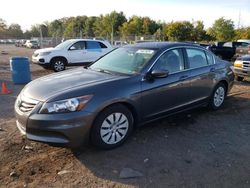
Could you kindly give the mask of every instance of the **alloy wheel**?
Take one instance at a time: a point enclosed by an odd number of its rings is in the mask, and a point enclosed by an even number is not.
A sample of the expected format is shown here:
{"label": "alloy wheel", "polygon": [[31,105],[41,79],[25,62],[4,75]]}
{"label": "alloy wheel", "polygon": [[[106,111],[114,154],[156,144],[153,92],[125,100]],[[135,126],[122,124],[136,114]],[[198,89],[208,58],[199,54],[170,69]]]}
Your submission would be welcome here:
{"label": "alloy wheel", "polygon": [[65,66],[63,62],[61,61],[56,61],[54,64],[54,69],[59,72],[60,71],[64,70]]}
{"label": "alloy wheel", "polygon": [[121,141],[126,135],[128,131],[129,125],[129,123],[128,118],[122,113],[119,112],[111,114],[109,116],[105,118],[101,126],[100,132],[101,138],[106,144],[115,144]]}
{"label": "alloy wheel", "polygon": [[222,87],[218,87],[214,94],[214,104],[216,107],[220,107],[224,101],[225,97],[225,89]]}

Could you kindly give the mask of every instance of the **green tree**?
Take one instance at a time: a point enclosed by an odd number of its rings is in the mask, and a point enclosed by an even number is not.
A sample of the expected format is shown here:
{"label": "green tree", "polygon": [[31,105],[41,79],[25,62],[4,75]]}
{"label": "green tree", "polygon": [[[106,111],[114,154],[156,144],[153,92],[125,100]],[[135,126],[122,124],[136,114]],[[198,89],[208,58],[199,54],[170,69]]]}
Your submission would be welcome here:
{"label": "green tree", "polygon": [[5,20],[4,20],[0,18],[0,30],[5,30],[7,27]]}
{"label": "green tree", "polygon": [[23,32],[20,25],[18,24],[12,24],[8,27],[7,32],[8,30],[8,34],[10,38],[15,38],[19,39],[23,37]]}
{"label": "green tree", "polygon": [[241,28],[236,30],[235,33],[235,40],[242,39],[250,39],[250,27],[245,27],[247,28]]}
{"label": "green tree", "polygon": [[48,27],[49,29],[49,35],[53,37],[59,37],[63,36],[63,30],[64,32],[63,27],[63,22],[60,20],[55,20],[51,22],[51,24],[50,22]]}
{"label": "green tree", "polygon": [[97,17],[91,16],[93,17],[88,17],[85,22],[85,29],[84,27],[83,32],[84,36],[89,37],[94,37],[94,24],[96,21]]}
{"label": "green tree", "polygon": [[6,29],[7,31],[7,26],[5,21],[4,20],[0,18],[0,38],[6,38],[7,36],[6,37],[7,32]]}
{"label": "green tree", "polygon": [[114,11],[109,14],[104,15],[100,15],[96,20],[96,21],[94,24],[95,30],[94,32],[96,36],[107,37],[107,38],[111,38],[112,34],[114,35],[118,35],[119,33],[119,29],[122,25],[125,21],[126,23],[126,18],[123,12],[118,13]]}
{"label": "green tree", "polygon": [[172,22],[166,25],[164,30],[166,33],[166,37],[167,35],[168,40],[173,41],[192,41],[192,33],[194,28],[192,24],[191,23],[187,21],[182,21],[184,22],[177,21],[179,22]]}
{"label": "green tree", "polygon": [[[143,31],[143,20],[142,18],[137,16],[134,16],[130,18],[128,22],[123,23],[122,27],[120,27],[120,33],[121,33],[123,37],[131,35],[136,36],[142,35]],[[144,31],[146,27],[144,24]]]}
{"label": "green tree", "polygon": [[145,35],[152,35],[160,28],[159,24],[158,24],[153,20],[152,20],[148,17],[144,17],[142,18],[143,22],[142,29],[142,34]]}
{"label": "green tree", "polygon": [[215,21],[212,27],[208,29],[207,33],[215,38],[216,40],[221,41],[229,41],[233,40],[234,36],[235,36],[234,25],[233,21],[230,19],[227,20],[222,17],[216,20]]}
{"label": "green tree", "polygon": [[38,24],[34,25],[32,25],[30,30],[29,30],[31,38],[32,37],[40,37],[40,25]]}
{"label": "green tree", "polygon": [[206,37],[206,32],[204,28],[204,25],[202,21],[195,21],[197,22],[193,22],[193,28],[194,26],[192,36],[193,36],[192,39],[194,41],[202,41],[206,40],[207,36]]}

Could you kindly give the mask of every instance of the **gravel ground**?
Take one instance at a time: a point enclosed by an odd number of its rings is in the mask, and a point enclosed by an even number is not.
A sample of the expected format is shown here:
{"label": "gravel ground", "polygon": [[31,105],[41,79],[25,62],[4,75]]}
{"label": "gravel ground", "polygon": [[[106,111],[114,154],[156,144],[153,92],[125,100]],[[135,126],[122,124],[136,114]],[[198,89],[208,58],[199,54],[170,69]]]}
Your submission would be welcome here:
{"label": "gravel ground", "polygon": [[[24,85],[12,85],[8,59],[12,56],[31,56],[33,50],[6,45],[0,45],[0,81],[5,81],[12,93],[8,95],[0,95],[0,187],[172,187],[188,187],[192,188],[215,187],[225,188],[232,187],[250,187],[250,81],[236,82],[234,87],[221,110],[214,112],[201,108],[155,122],[136,130],[125,144],[117,149],[106,151],[101,151],[89,146],[85,146],[78,150],[73,151],[66,148],[54,147],[46,144],[29,141],[22,137],[16,127],[13,106],[17,95]],[[45,70],[31,63],[32,79],[52,73],[52,71]],[[8,55],[1,54],[4,50]],[[130,175],[134,178],[124,178]]]}

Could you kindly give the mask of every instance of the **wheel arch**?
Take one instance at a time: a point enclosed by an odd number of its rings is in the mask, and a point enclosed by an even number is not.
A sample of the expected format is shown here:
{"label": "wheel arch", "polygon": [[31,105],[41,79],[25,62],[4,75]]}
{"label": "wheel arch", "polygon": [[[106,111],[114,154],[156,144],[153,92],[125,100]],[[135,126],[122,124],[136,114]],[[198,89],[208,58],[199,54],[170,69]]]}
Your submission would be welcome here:
{"label": "wheel arch", "polygon": [[67,66],[68,62],[68,61],[66,57],[62,56],[56,56],[52,58],[51,58],[50,62],[51,64],[54,60],[59,59],[63,59],[65,62]]}
{"label": "wheel arch", "polygon": [[227,93],[229,88],[228,89],[229,85],[229,84],[226,80],[222,79],[224,80],[220,80],[216,85],[216,86],[221,83],[225,85],[226,89],[226,93]]}
{"label": "wheel arch", "polygon": [[127,101],[117,101],[109,104],[107,104],[99,110],[98,111],[96,114],[94,119],[93,122],[93,124],[100,113],[101,113],[108,108],[109,108],[115,105],[122,105],[126,107],[131,113],[133,117],[134,123],[134,127],[136,127],[137,122],[138,124],[139,119],[139,115],[138,111],[135,106],[136,105],[134,105],[131,103]]}

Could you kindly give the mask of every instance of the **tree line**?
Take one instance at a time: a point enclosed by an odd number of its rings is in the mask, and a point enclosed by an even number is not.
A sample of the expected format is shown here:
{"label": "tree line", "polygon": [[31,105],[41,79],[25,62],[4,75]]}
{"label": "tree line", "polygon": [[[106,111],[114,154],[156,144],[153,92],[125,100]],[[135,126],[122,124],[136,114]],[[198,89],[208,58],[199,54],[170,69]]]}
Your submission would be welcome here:
{"label": "tree line", "polygon": [[15,38],[19,39],[23,38],[40,37],[41,32],[44,37],[62,37],[67,38],[102,37],[109,40],[114,36],[118,36],[124,40],[128,40],[130,36],[148,36],[146,35],[154,36],[154,39],[158,40],[179,41],[230,41],[240,39],[250,39],[250,27],[244,27],[236,29],[232,20],[222,17],[214,21],[213,25],[206,30],[202,21],[174,21],[167,23],[153,20],[148,17],[133,16],[127,19],[123,12],[118,12],[114,11],[105,15],[101,15],[97,17],[93,16],[87,16],[67,17],[54,20],[50,22],[47,21],[41,24],[32,25],[30,29],[23,32],[19,24],[11,24],[8,26],[4,20],[0,18],[0,38]]}

